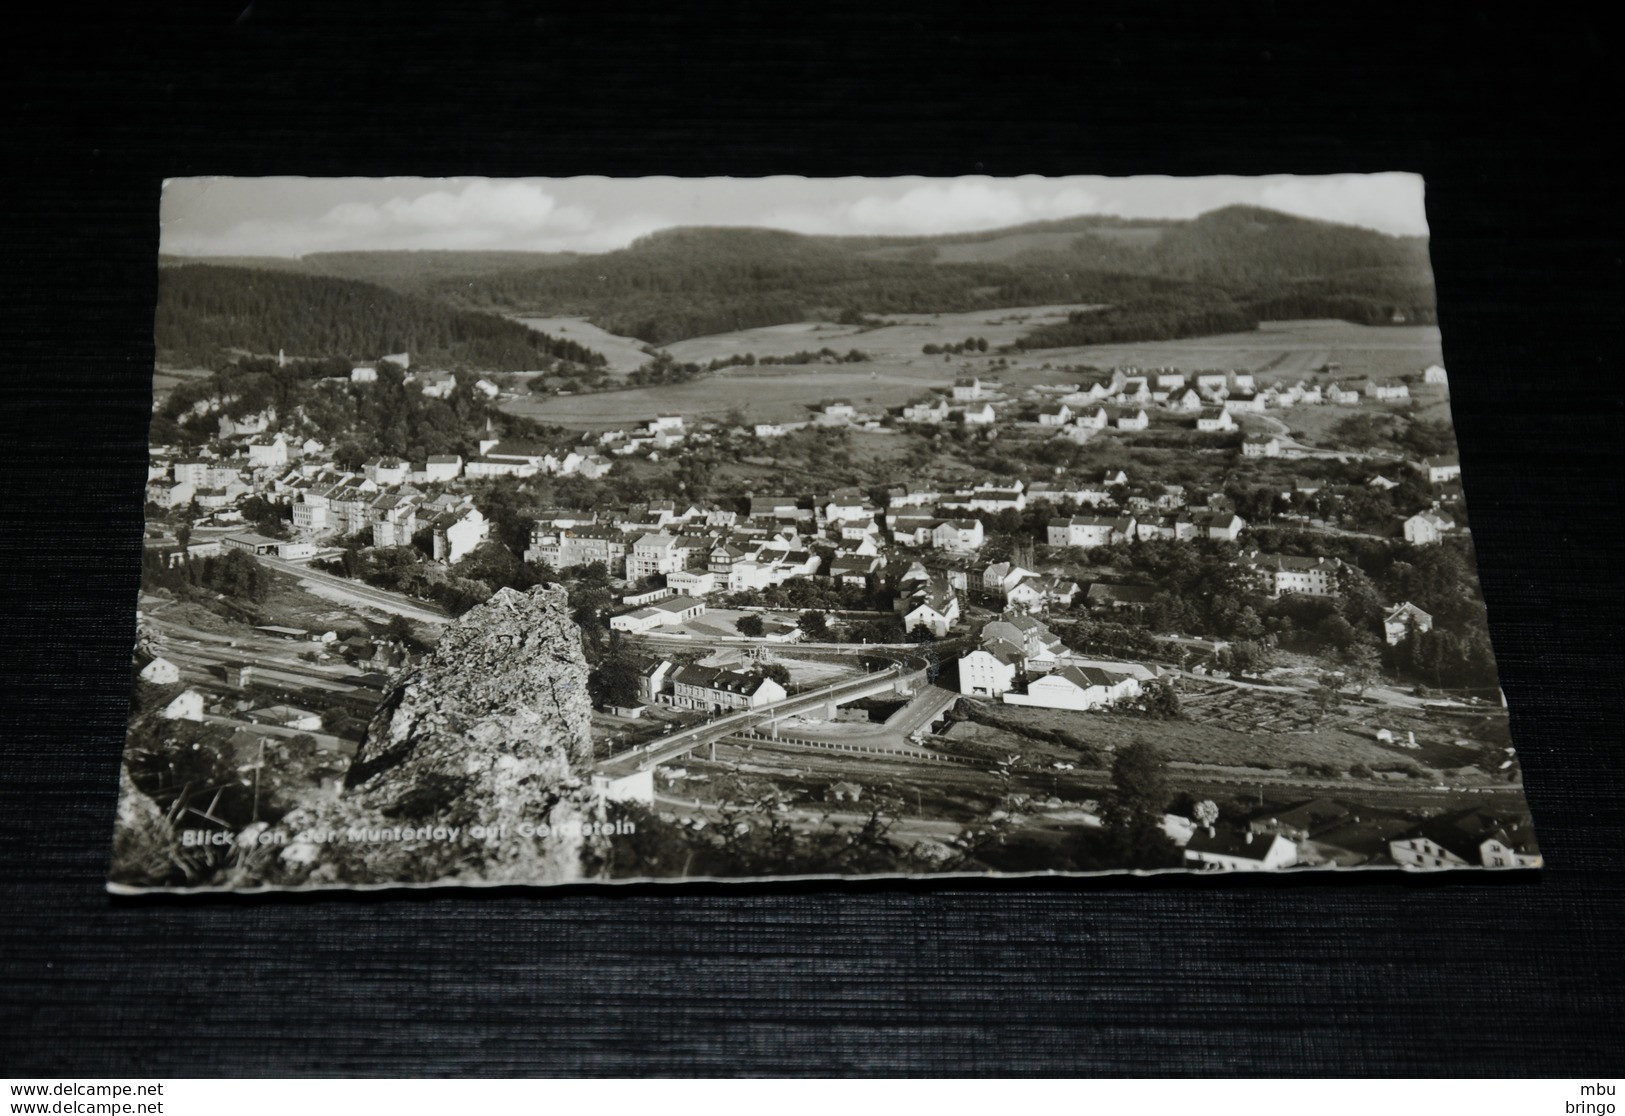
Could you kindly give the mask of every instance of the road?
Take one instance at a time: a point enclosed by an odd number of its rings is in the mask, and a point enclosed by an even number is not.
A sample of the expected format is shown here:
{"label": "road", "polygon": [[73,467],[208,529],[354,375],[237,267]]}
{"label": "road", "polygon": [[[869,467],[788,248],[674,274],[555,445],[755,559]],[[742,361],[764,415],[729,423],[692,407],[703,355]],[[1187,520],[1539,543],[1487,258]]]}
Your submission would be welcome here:
{"label": "road", "polygon": [[824,705],[833,697],[845,702],[879,694],[895,687],[902,672],[895,666],[888,669],[791,697],[786,700],[717,717],[704,723],[657,739],[639,747],[599,762],[596,769],[601,773],[615,778],[651,768],[746,728],[764,724],[772,724],[786,717]]}
{"label": "road", "polygon": [[313,589],[323,589],[353,605],[374,609],[423,623],[439,625],[449,623],[450,617],[438,605],[374,587],[348,578],[312,569],[303,563],[262,555],[257,560],[271,569],[291,575]]}

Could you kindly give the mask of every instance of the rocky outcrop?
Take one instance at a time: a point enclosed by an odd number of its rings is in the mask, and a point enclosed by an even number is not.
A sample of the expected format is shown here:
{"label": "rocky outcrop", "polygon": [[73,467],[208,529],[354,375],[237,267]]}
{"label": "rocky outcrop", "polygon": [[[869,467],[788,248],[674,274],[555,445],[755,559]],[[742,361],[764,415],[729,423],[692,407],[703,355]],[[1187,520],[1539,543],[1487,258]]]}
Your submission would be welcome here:
{"label": "rocky outcrop", "polygon": [[591,711],[587,688],[588,669],[562,587],[548,586],[523,593],[505,588],[450,626],[419,666],[395,680],[374,716],[339,796],[330,804],[289,815],[280,827],[293,837],[280,856],[276,882],[322,884],[452,883],[557,883],[579,878],[592,837],[593,804],[586,767],[591,758]]}

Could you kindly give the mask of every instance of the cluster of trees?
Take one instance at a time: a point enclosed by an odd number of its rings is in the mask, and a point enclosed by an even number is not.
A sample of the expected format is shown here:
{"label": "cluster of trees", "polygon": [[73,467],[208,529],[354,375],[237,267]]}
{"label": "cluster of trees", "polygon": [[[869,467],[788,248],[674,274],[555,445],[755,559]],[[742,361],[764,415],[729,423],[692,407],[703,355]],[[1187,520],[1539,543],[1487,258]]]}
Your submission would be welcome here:
{"label": "cluster of trees", "polygon": [[390,353],[409,352],[422,359],[497,371],[535,370],[563,361],[588,367],[605,365],[603,355],[572,341],[556,338],[497,315],[454,308],[444,302],[400,293],[368,283],[323,276],[196,264],[160,269],[155,330],[158,352],[205,360],[229,351],[272,353],[282,350],[303,354],[366,360]]}
{"label": "cluster of trees", "polygon": [[843,242],[762,229],[697,228],[666,230],[643,238],[623,250],[592,257],[576,264],[444,280],[436,287],[447,299],[482,308],[546,308],[549,313],[584,314],[609,331],[659,345],[690,337],[826,317],[861,318],[869,314],[953,311],[1047,303],[1120,301],[1178,285],[1170,281],[1080,267],[1074,258],[942,264],[927,259],[868,255]]}
{"label": "cluster of trees", "polygon": [[713,372],[730,367],[753,367],[758,364],[792,366],[814,364],[860,363],[870,361],[870,355],[862,350],[854,348],[843,354],[826,346],[818,350],[801,350],[791,354],[756,356],[751,352],[739,356],[715,358],[704,367],[706,371]]}
{"label": "cluster of trees", "polygon": [[218,593],[245,603],[257,604],[266,600],[273,586],[273,573],[244,551],[228,550],[216,557],[188,559],[172,564],[167,555],[152,547],[143,551],[142,584],[148,590],[166,589],[178,596],[196,596],[202,593]]}
{"label": "cluster of trees", "polygon": [[989,342],[984,337],[969,337],[961,342],[938,345],[933,343],[927,343],[922,348],[922,354],[927,355],[950,354],[958,355],[968,352],[988,352]]}
{"label": "cluster of trees", "polygon": [[1093,310],[1071,312],[1064,321],[1041,324],[1016,341],[1020,349],[1036,349],[1147,341],[1257,330],[1259,317],[1221,290],[1191,287]]}

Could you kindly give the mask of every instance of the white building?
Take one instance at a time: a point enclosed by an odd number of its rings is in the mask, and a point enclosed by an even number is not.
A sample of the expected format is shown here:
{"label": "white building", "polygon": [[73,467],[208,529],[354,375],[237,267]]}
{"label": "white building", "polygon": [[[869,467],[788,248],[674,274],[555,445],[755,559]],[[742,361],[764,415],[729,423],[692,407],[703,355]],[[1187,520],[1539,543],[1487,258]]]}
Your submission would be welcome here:
{"label": "white building", "polygon": [[962,694],[977,696],[1000,696],[1013,689],[1021,666],[1021,655],[1007,645],[999,644],[993,649],[979,648],[958,659],[959,689]]}
{"label": "white building", "polygon": [[1011,704],[1082,711],[1104,707],[1121,699],[1138,696],[1141,692],[1140,681],[1132,676],[1119,674],[1094,667],[1064,666],[1029,683],[1026,694],[1005,693],[1002,701]]}
{"label": "white building", "polygon": [[441,483],[455,480],[461,476],[464,462],[459,455],[438,455],[428,457],[424,471],[426,481],[432,483]]}
{"label": "white building", "polygon": [[1298,856],[1296,844],[1279,834],[1256,834],[1252,832],[1217,831],[1209,827],[1196,829],[1185,847],[1184,857],[1188,868],[1213,872],[1278,870],[1297,864]]}
{"label": "white building", "polygon": [[483,543],[489,536],[490,525],[478,508],[470,506],[460,511],[446,513],[433,520],[433,556],[435,560],[456,563]]}
{"label": "white building", "polygon": [[1455,527],[1453,522],[1434,512],[1424,511],[1407,518],[1403,523],[1403,536],[1407,542],[1417,545],[1432,545],[1440,542],[1446,532]]}

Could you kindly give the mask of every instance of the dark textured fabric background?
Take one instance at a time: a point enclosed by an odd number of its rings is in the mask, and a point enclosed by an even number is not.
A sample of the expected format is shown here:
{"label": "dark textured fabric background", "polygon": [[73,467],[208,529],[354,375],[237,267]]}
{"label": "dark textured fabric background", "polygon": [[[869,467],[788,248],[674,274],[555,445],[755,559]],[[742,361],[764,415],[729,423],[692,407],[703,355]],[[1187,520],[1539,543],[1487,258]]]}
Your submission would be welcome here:
{"label": "dark textured fabric background", "polygon": [[[361,16],[339,7],[257,4],[39,8],[0,41],[4,297],[0,301],[0,373],[4,378],[4,706],[0,713],[0,1072],[35,1075],[926,1073],[1589,1075],[1618,1072],[1622,1039],[1621,573],[1621,268],[1616,41],[1579,8],[1540,4],[1511,23],[1483,13],[1447,19],[1422,7],[1210,5],[1152,11],[996,4],[962,15],[820,5],[570,9],[534,4],[387,5]],[[1027,885],[665,889],[247,901],[113,902],[103,893],[138,574],[158,189],[164,175],[212,173],[762,174],[1319,172],[1393,169],[1425,171],[1447,359],[1483,582],[1547,867],[1539,876]]]}

